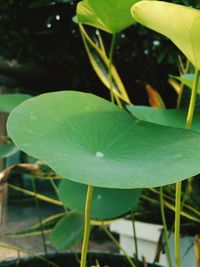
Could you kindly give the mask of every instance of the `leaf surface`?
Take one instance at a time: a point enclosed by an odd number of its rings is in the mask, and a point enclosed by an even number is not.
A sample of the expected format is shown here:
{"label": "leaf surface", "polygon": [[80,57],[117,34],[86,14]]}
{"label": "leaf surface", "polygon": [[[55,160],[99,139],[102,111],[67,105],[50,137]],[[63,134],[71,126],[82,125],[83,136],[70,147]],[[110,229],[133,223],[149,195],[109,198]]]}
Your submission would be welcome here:
{"label": "leaf surface", "polygon": [[124,189],[150,187],[174,183],[178,181],[200,173],[200,134],[191,130],[181,129],[177,129],[141,121],[124,110],[122,110],[115,105],[101,98],[94,95],[75,91],[62,91],[60,92],[48,93],[28,100],[13,110],[8,119],[8,132],[10,136],[20,149],[34,157],[45,161],[57,173],[67,179],[77,182],[105,188],[120,188]]}
{"label": "leaf surface", "polygon": [[77,8],[77,19],[79,23],[86,24],[103,30],[111,34],[115,34],[121,31],[130,26],[134,23],[130,11],[131,6],[139,0],[122,0],[124,1],[118,0],[85,0],[78,3]]}

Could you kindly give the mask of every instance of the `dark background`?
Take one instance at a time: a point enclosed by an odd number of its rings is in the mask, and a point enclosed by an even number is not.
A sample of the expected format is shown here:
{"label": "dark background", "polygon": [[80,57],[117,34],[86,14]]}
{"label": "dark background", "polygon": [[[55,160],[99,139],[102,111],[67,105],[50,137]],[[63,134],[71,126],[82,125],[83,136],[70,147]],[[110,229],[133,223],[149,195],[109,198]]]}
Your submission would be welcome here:
{"label": "dark background", "polygon": [[[77,25],[71,20],[75,14],[77,1],[61,0],[54,1],[50,0],[33,1],[27,0],[5,0],[0,2],[0,86],[6,87],[10,92],[18,90],[35,95],[44,92],[62,90],[76,90],[90,92],[108,98],[109,94],[94,72],[89,62],[83,46],[79,31]],[[124,83],[130,97],[135,104],[148,104],[148,100],[145,89],[145,83],[151,84],[155,89],[159,91],[165,102],[168,108],[175,106],[176,98],[176,94],[172,88],[167,83],[168,74],[178,74],[177,61],[177,54],[179,53],[173,44],[164,37],[137,24],[118,34],[114,58],[114,62]],[[199,5],[198,0],[194,1],[185,0],[175,1],[174,2],[195,7]],[[109,50],[110,40],[111,36],[102,32],[107,49]]]}

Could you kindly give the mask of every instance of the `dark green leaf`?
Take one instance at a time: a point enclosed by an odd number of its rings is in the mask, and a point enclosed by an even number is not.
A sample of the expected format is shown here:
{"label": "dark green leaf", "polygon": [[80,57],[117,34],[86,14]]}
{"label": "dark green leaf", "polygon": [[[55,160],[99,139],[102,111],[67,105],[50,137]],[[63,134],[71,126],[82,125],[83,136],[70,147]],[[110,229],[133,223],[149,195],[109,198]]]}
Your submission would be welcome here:
{"label": "dark green leaf", "polygon": [[9,113],[10,112],[17,106],[23,102],[31,97],[30,95],[22,94],[6,94],[4,95],[0,95],[0,112],[5,112]]}
{"label": "dark green leaf", "polygon": [[[136,207],[139,199],[141,190],[137,189],[117,189],[99,188],[95,187],[93,193],[92,205],[91,210],[91,218],[99,220],[106,220],[118,217],[123,215],[132,209]],[[64,179],[61,183],[59,188],[60,196],[61,201],[63,202],[65,206],[80,213],[84,213],[85,203],[87,190],[87,186],[79,183],[77,183]]]}
{"label": "dark green leaf", "polygon": [[77,213],[71,212],[59,221],[51,233],[50,238],[50,240],[55,247],[59,250],[63,250],[68,249],[72,247],[78,243],[81,239],[83,234],[84,224],[84,217],[81,215]]}

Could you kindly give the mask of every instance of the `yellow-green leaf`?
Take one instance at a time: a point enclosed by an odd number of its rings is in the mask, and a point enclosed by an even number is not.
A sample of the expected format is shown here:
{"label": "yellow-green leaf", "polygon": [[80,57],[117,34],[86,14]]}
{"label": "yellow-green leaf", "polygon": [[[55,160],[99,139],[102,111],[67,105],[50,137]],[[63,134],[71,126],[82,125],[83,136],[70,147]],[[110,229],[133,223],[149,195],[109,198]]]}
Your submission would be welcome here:
{"label": "yellow-green leaf", "polygon": [[139,1],[137,0],[94,0],[85,0],[78,3],[77,8],[77,18],[79,23],[86,24],[103,30],[111,34],[115,34],[123,30],[133,24],[134,22],[131,16],[130,9],[132,5]]}
{"label": "yellow-green leaf", "polygon": [[200,30],[200,10],[176,4],[159,1],[141,1],[134,5],[131,10],[134,19],[142,24],[147,27],[164,35],[170,39],[183,53],[190,61],[194,66],[200,69]]}

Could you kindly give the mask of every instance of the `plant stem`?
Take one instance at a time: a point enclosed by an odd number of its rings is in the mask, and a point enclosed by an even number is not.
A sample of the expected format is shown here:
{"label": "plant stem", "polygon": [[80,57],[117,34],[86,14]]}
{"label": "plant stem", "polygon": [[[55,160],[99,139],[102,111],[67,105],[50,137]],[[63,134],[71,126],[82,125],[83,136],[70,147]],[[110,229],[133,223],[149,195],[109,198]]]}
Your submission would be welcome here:
{"label": "plant stem", "polygon": [[111,44],[109,55],[109,68],[108,73],[109,77],[110,89],[111,102],[114,103],[114,99],[113,86],[112,71],[113,56],[115,43],[116,39],[116,35],[114,34],[113,33]]}
{"label": "plant stem", "polygon": [[191,95],[189,107],[186,121],[186,127],[188,130],[191,126],[194,112],[195,108],[196,100],[197,91],[198,83],[200,72],[200,70],[196,69],[195,72],[195,74],[193,84],[192,93]]}
{"label": "plant stem", "polygon": [[136,267],[134,263],[127,253],[126,252],[121,246],[119,243],[114,237],[107,229],[103,224],[102,222],[102,227],[105,232],[115,245],[120,251],[122,251],[125,256],[132,267]]}
{"label": "plant stem", "polygon": [[164,233],[166,245],[167,254],[169,267],[172,267],[172,260],[170,251],[169,242],[169,238],[167,226],[165,214],[164,207],[163,191],[163,187],[160,187],[160,206],[162,221],[164,229]]}
{"label": "plant stem", "polygon": [[[46,240],[44,230],[42,219],[42,218],[40,210],[39,202],[37,198],[38,197],[35,197],[35,203],[37,211],[39,221],[41,228],[41,233],[43,244],[45,256],[47,256],[47,251]],[[36,196],[37,192],[36,189],[35,179],[36,178],[32,177],[32,184],[33,190]]]}
{"label": "plant stem", "polygon": [[[178,95],[177,104],[177,109],[181,108],[180,107],[181,102],[183,93],[184,84],[185,83],[181,82],[180,89],[180,91]],[[184,67],[182,73],[179,74],[182,75],[183,75],[187,73],[189,69],[190,63],[191,62],[187,59],[186,61],[185,68]]]}
{"label": "plant stem", "polygon": [[89,243],[90,229],[90,213],[92,200],[93,186],[89,185],[88,186],[86,199],[85,206],[85,220],[84,231],[84,235],[82,247],[81,256],[81,267],[86,267],[87,257],[87,252]]}
{"label": "plant stem", "polygon": [[133,232],[134,243],[135,249],[135,255],[136,261],[138,264],[139,259],[138,254],[138,249],[137,238],[136,233],[135,222],[135,218],[133,209],[132,208],[131,213],[132,224]]}
{"label": "plant stem", "polygon": [[182,182],[177,182],[176,185],[176,194],[175,211],[175,236],[174,234],[175,249],[176,267],[181,267],[181,261],[180,244],[180,224],[181,206],[181,194]]}
{"label": "plant stem", "polygon": [[[181,263],[180,246],[180,224],[181,204],[181,192],[182,182],[177,182],[176,185],[176,199],[175,218],[175,251],[176,263],[176,267],[181,267]],[[195,108],[197,91],[198,83],[200,72],[196,67],[195,72],[195,74],[193,84],[192,92],[189,105],[187,117],[186,122],[186,127],[188,130],[191,126],[193,118]]]}
{"label": "plant stem", "polygon": [[49,178],[49,180],[55,192],[58,199],[60,198],[59,193],[59,192],[58,188],[56,184],[52,178]]}

